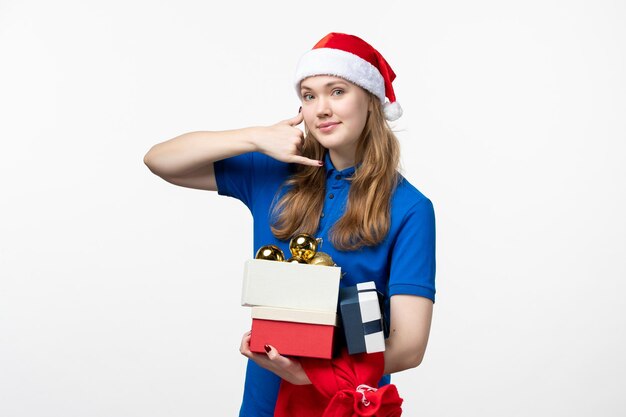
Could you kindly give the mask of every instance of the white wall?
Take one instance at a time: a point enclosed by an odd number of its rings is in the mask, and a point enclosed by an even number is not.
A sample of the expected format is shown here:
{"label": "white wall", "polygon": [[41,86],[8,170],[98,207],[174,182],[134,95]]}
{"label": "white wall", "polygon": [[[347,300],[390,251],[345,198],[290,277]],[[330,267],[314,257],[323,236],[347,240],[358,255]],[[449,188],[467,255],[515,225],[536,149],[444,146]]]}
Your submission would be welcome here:
{"label": "white wall", "polygon": [[292,2],[110,1],[106,2],[1,0],[0,15],[0,415],[8,417],[229,416],[238,412],[245,361],[238,352],[240,336],[249,326],[249,310],[239,305],[242,264],[252,254],[251,219],[242,203],[210,193],[173,186],[150,173],[141,160],[151,145],[192,130],[215,130],[273,123],[296,114],[299,104],[290,82],[297,59],[327,32],[340,31],[360,35],[382,51],[398,75],[394,88],[406,113],[396,125],[402,142],[404,174],[434,202],[437,220],[438,292],[430,344],[422,366],[395,376],[407,416],[623,416],[626,412],[625,385],[626,195],[626,4],[613,1],[478,1],[400,2],[344,1]]}

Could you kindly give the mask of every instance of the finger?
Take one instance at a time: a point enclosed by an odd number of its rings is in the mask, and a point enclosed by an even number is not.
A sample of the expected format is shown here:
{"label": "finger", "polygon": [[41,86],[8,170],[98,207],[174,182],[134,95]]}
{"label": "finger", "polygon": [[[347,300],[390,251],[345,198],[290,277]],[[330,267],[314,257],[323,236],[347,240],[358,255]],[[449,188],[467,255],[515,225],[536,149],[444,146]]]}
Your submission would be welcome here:
{"label": "finger", "polygon": [[272,360],[278,357],[279,355],[278,351],[272,346],[268,344],[264,345],[268,358]]}
{"label": "finger", "polygon": [[245,333],[244,332],[240,345],[240,353],[247,357],[250,352],[250,348],[251,332],[249,331]]}
{"label": "finger", "polygon": [[[270,360],[275,361],[281,361],[288,358],[286,358],[280,354],[276,348],[270,345],[266,345],[266,349],[267,355]],[[268,347],[269,349],[268,351],[267,349]]]}
{"label": "finger", "polygon": [[286,357],[281,355],[273,346],[269,345],[267,345],[270,349],[267,353],[267,357],[274,363],[278,365],[283,368],[285,368],[289,367],[291,363],[290,359]]}
{"label": "finger", "polygon": [[301,111],[298,115],[290,119],[285,120],[286,123],[294,127],[302,123],[303,119],[303,114]]}
{"label": "finger", "polygon": [[304,147],[305,142],[305,138],[302,136],[301,136],[299,141],[296,145],[297,150],[300,152],[301,152]]}
{"label": "finger", "polygon": [[304,157],[305,156],[294,155],[292,158],[292,162],[295,163],[312,166],[318,167],[322,167],[323,166],[323,162],[319,160],[315,160]]}

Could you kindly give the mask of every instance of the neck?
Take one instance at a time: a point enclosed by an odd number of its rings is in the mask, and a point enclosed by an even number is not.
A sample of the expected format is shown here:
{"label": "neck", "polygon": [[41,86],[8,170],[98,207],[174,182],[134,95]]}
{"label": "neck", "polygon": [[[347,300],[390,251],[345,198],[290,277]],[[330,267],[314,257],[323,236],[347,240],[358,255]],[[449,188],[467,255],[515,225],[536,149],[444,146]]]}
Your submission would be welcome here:
{"label": "neck", "polygon": [[350,167],[354,166],[354,155],[350,156],[344,155],[337,151],[330,149],[329,154],[332,163],[336,170],[340,171]]}

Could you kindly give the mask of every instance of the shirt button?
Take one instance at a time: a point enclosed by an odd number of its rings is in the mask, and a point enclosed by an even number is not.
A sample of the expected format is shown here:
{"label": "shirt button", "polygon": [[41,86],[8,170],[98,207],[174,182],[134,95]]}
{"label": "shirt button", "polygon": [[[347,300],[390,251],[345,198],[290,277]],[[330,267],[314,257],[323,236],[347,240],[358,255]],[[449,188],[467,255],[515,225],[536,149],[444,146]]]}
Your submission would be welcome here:
{"label": "shirt button", "polygon": [[341,175],[336,175],[335,178],[336,180],[340,180],[341,179]]}
{"label": "shirt button", "polygon": [[325,214],[322,212],[321,214],[321,218],[323,218]]}
{"label": "shirt button", "polygon": [[334,198],[334,194],[330,193],[332,194],[329,194],[329,199],[333,199]]}

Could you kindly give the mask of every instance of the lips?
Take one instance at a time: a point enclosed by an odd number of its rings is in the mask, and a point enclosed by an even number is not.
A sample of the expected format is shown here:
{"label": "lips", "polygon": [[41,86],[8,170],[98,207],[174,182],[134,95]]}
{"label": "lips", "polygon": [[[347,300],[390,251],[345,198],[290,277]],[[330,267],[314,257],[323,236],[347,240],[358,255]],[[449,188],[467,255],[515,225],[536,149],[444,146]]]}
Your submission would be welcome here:
{"label": "lips", "polygon": [[327,132],[333,130],[335,126],[336,126],[340,123],[338,122],[326,122],[318,125],[318,129],[323,132]]}

